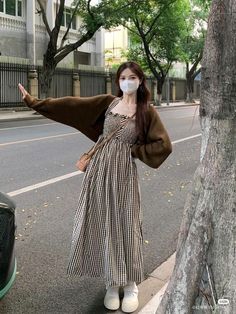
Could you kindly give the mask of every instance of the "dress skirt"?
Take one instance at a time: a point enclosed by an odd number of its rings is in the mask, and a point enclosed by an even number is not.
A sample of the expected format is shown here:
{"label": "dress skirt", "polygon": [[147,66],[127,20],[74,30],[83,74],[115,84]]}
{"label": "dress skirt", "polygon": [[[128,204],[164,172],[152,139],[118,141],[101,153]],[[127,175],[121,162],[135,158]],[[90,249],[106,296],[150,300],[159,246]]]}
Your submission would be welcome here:
{"label": "dress skirt", "polygon": [[144,278],[143,269],[143,253],[142,220],[141,201],[139,181],[136,164],[134,159],[131,155],[131,145],[136,141],[137,137],[135,131],[135,120],[125,115],[110,112],[118,102],[116,98],[110,105],[106,111],[103,132],[99,137],[95,145],[99,144],[103,138],[115,130],[124,119],[129,119],[129,122],[124,125],[107,143],[96,151],[91,160],[84,175],[76,212],[74,222],[71,248],[67,272],[69,276],[75,275],[80,276],[99,277],[104,279],[106,287],[113,286],[122,286],[126,285],[128,281],[134,281],[139,284]]}

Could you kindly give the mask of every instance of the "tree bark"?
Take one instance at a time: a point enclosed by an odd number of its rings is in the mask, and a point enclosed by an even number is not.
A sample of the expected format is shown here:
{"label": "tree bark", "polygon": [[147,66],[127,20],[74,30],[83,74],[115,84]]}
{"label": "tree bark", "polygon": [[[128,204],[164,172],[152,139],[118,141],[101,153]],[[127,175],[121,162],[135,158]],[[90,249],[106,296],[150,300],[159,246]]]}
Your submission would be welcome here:
{"label": "tree bark", "polygon": [[157,106],[161,105],[162,97],[162,91],[163,85],[165,81],[165,76],[160,75],[159,78],[158,80],[157,78],[157,101],[156,105],[159,105]]}
{"label": "tree bark", "polygon": [[[202,80],[200,114],[202,134],[201,154],[200,163],[195,173],[191,191],[187,198],[186,202],[177,245],[176,260],[174,269],[164,295],[155,314],[171,314],[210,313],[229,314],[236,313],[236,220],[235,197],[235,156],[236,120],[235,116],[236,104],[236,40],[235,36],[236,24],[236,0],[213,0],[208,23],[208,30],[202,64]],[[224,299],[227,304],[223,305],[220,299]]]}
{"label": "tree bark", "polygon": [[202,52],[201,55],[195,62],[191,69],[189,71],[189,65],[187,62],[186,65],[186,101],[184,102],[189,103],[193,103],[195,102],[193,98],[194,88],[194,81],[196,77],[201,71],[201,69],[199,69],[196,71],[197,66],[199,63],[202,57]]}
{"label": "tree bark", "polygon": [[[43,98],[49,97],[50,93],[50,89],[53,76],[57,65],[54,60],[55,55],[55,51],[54,53],[48,46],[48,48],[45,54],[44,55],[43,65],[42,72],[40,75],[40,97]],[[50,42],[49,45],[50,47]]]}
{"label": "tree bark", "polygon": [[184,102],[189,103],[190,103],[194,102],[193,98],[194,86],[194,79],[189,70],[188,66],[187,65],[186,72],[186,87],[187,91],[186,96],[186,101]]}

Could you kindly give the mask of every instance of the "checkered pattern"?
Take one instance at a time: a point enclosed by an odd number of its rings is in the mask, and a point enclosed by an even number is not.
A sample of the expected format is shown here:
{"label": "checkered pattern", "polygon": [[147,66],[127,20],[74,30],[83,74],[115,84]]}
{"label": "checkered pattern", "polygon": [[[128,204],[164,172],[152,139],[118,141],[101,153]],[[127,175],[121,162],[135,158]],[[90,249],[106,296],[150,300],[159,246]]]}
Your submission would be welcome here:
{"label": "checkered pattern", "polygon": [[[128,281],[134,281],[138,283],[144,279],[143,272],[143,259],[142,248],[143,244],[142,231],[142,213],[140,205],[141,201],[139,181],[136,164],[131,154],[130,146],[136,141],[135,126],[135,119],[130,120],[123,128],[118,131],[116,135],[94,154],[85,172],[82,183],[82,187],[75,216],[70,257],[67,272],[69,276],[76,275],[80,276],[99,277],[104,278],[106,286],[126,285]],[[104,125],[103,133],[99,137],[96,145],[100,143],[103,138],[118,126],[127,116],[113,113],[111,111],[118,102],[116,98],[110,105],[107,110]]]}

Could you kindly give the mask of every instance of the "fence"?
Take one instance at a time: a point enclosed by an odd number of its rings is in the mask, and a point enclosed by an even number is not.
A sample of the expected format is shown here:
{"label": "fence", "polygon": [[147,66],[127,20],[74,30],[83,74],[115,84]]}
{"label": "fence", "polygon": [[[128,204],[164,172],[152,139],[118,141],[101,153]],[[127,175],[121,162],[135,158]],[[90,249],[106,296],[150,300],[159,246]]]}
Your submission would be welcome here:
{"label": "fence", "polygon": [[[73,95],[73,70],[65,69],[59,69],[61,68],[57,69],[56,70],[53,76],[49,93],[49,96],[54,97],[62,97],[68,95]],[[38,95],[40,98],[41,92],[41,81],[42,67],[38,66],[35,69],[37,74],[38,84]]]}
{"label": "fence", "polygon": [[[71,95],[78,96],[90,96],[107,93],[117,94],[117,88],[115,82],[115,72],[97,71],[91,71],[79,69],[65,69],[57,68],[53,77],[51,87],[49,92],[49,96],[54,97],[59,97]],[[22,102],[21,95],[17,87],[18,83],[22,83],[31,94],[40,98],[41,92],[40,86],[41,80],[42,67],[38,66],[4,63],[0,63],[0,108],[15,107],[25,106]],[[170,101],[184,100],[186,97],[186,81],[182,79],[170,78]],[[156,90],[155,78],[151,77],[147,77],[147,84],[151,92],[151,97],[153,101]],[[194,98],[200,98],[200,82],[195,80],[195,87]],[[163,88],[162,99],[165,101],[167,88],[165,82]],[[32,78],[34,81],[34,89],[32,89]]]}
{"label": "fence", "polygon": [[80,84],[80,96],[93,96],[99,94],[103,94],[107,92],[106,82],[107,80],[107,74],[104,72],[87,72],[79,70],[78,72],[79,76]]}
{"label": "fence", "polygon": [[30,65],[21,65],[4,63],[0,63],[0,107],[4,107],[17,106],[22,105],[21,95],[20,94],[17,87],[18,83],[22,83],[28,90],[28,74],[30,69]]}

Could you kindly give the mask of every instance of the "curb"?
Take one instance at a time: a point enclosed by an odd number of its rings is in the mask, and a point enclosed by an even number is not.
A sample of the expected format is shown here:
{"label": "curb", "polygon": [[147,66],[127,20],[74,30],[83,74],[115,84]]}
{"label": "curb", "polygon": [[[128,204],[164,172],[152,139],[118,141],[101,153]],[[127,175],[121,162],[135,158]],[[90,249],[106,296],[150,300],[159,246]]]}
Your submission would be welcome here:
{"label": "curb", "polygon": [[154,106],[157,110],[164,109],[176,108],[189,107],[194,106],[198,106],[201,104],[197,103],[194,103],[192,104],[175,105],[171,105],[167,106],[169,105],[161,106]]}
{"label": "curb", "polygon": [[33,112],[31,116],[21,117],[14,117],[14,116],[11,118],[3,118],[1,119],[0,117],[0,123],[3,122],[21,121],[30,120],[46,119],[47,119],[47,118],[41,115],[34,115]]}
{"label": "curb", "polygon": [[169,281],[168,281],[158,292],[138,313],[139,314],[156,314],[156,312],[160,303],[161,303],[162,298],[168,285]]}
{"label": "curb", "polygon": [[155,314],[159,304],[160,304],[162,297],[163,296],[174,268],[176,255],[175,251],[170,257],[153,271],[146,280],[142,282],[139,286],[140,296],[139,295],[140,301],[140,305],[141,309],[139,309],[134,313],[139,314]]}

